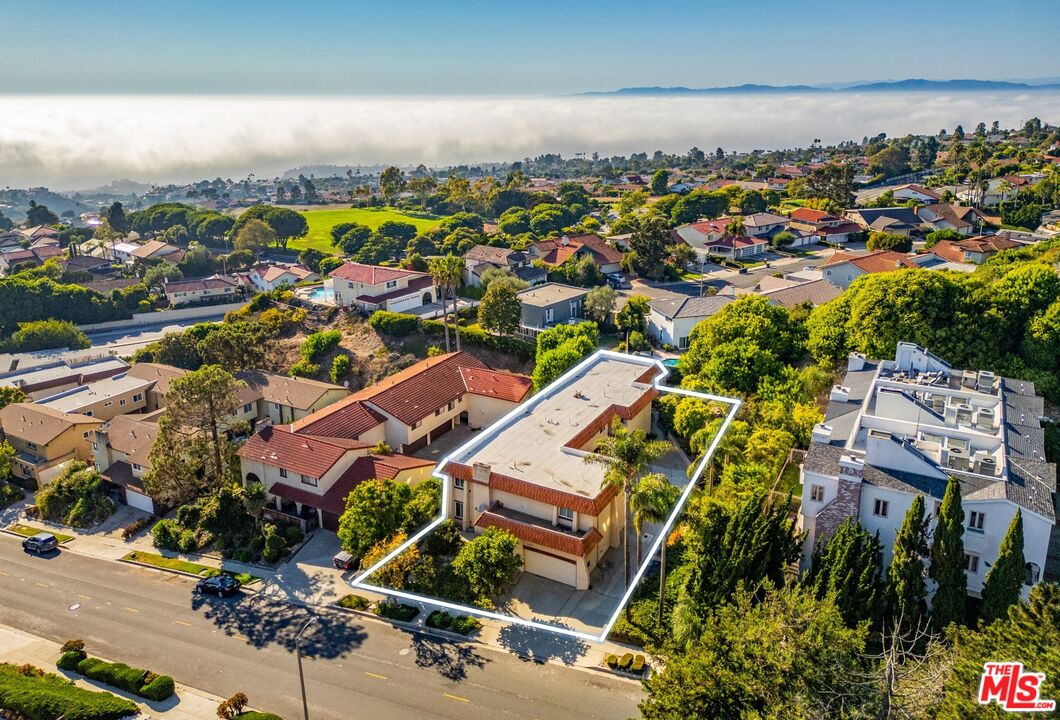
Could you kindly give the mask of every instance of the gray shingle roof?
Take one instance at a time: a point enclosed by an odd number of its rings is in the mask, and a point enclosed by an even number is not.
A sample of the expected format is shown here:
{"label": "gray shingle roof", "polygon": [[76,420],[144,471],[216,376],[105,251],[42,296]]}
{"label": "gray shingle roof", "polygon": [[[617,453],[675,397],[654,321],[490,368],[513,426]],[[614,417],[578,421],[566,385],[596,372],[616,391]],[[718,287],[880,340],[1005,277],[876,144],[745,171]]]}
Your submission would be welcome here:
{"label": "gray shingle roof", "polygon": [[650,307],[668,318],[704,317],[708,317],[717,312],[726,305],[733,302],[735,298],[727,296],[715,295],[702,297],[686,297],[659,299],[649,302]]}

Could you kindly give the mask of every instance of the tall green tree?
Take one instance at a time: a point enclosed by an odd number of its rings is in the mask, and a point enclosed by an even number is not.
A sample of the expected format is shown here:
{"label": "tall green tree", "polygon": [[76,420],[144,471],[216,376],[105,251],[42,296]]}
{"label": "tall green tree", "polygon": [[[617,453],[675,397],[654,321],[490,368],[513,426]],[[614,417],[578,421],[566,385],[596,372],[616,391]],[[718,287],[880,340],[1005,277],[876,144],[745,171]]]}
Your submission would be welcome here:
{"label": "tall green tree", "polygon": [[522,556],[518,552],[518,540],[508,531],[497,528],[487,528],[484,532],[469,542],[463,544],[453,560],[452,568],[455,575],[465,579],[476,598],[476,603],[488,607],[492,606],[492,599],[501,593],[513,583],[516,573],[522,565]]}
{"label": "tall green tree", "polygon": [[383,170],[379,179],[379,188],[385,204],[389,205],[393,203],[399,193],[404,189],[406,181],[403,173],[399,168],[391,166]]}
{"label": "tall green tree", "polygon": [[41,225],[53,225],[59,222],[59,218],[47,206],[39,204],[34,200],[31,200],[27,212],[27,222],[30,227]]}
{"label": "tall green tree", "polygon": [[964,514],[961,501],[959,482],[952,475],[948,481],[931,544],[929,576],[938,585],[932,601],[931,620],[934,628],[941,631],[951,623],[964,623],[967,592],[966,561],[963,542],[964,526]]}
{"label": "tall green tree", "polygon": [[925,571],[924,560],[928,553],[927,534],[924,499],[923,495],[917,495],[912,502],[897,533],[893,546],[892,560],[887,572],[887,588],[889,609],[892,620],[901,620],[903,625],[912,626],[917,624],[926,595]]}
{"label": "tall green tree", "polygon": [[[680,489],[672,484],[665,475],[654,473],[643,476],[637,484],[630,499],[630,506],[637,535],[636,555],[638,564],[642,561],[641,541],[644,523],[662,524],[672,511],[681,493]],[[665,596],[666,566],[666,547],[668,538],[664,537],[660,547],[660,576],[657,620],[661,625]]]}
{"label": "tall green tree", "polygon": [[478,321],[483,327],[492,332],[503,335],[514,333],[519,327],[521,319],[521,303],[518,297],[518,292],[526,285],[520,281],[513,281],[506,278],[499,278],[491,282],[478,307]]}
{"label": "tall green tree", "polygon": [[223,432],[229,427],[237,408],[239,390],[246,385],[221,366],[207,365],[172,380],[166,397],[165,420],[165,433],[160,420],[159,435],[177,433],[205,441],[208,451],[206,477],[219,481],[224,477],[226,452],[222,446],[228,442]]}
{"label": "tall green tree", "polygon": [[820,599],[831,593],[835,595],[836,603],[846,622],[852,627],[865,620],[872,620],[880,613],[884,594],[882,579],[882,546],[878,538],[865,530],[855,518],[851,517],[842,523],[825,543],[820,543],[814,552],[811,567],[803,581]]}
{"label": "tall green tree", "polygon": [[1001,543],[998,556],[987,576],[982,592],[981,614],[986,621],[991,622],[1006,617],[1009,608],[1020,602],[1020,594],[1026,575],[1024,552],[1024,536],[1021,510],[1018,508]]}
{"label": "tall green tree", "polygon": [[372,479],[361,483],[346,497],[346,509],[340,518],[338,533],[342,549],[359,557],[364,556],[373,546],[389,538],[402,529],[406,519],[406,508],[412,496],[411,490],[407,485],[388,479]]}
{"label": "tall green tree", "polygon": [[612,421],[610,433],[601,439],[594,452],[585,456],[586,463],[604,466],[603,488],[613,487],[620,489],[623,499],[623,515],[624,521],[623,534],[624,570],[625,587],[629,588],[630,565],[629,528],[633,524],[630,509],[631,499],[645,469],[672,449],[672,445],[667,441],[649,439],[644,431],[637,429],[631,430],[616,417]]}
{"label": "tall green tree", "polygon": [[652,194],[660,196],[666,194],[668,190],[669,173],[664,169],[657,169],[652,177],[651,184],[650,186]]}

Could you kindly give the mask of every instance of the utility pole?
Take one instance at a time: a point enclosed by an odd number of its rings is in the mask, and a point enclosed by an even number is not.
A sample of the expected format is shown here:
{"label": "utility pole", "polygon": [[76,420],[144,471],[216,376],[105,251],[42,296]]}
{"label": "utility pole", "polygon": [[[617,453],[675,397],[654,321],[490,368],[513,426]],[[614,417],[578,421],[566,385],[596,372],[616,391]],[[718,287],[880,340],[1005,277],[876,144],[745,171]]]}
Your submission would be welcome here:
{"label": "utility pole", "polygon": [[306,622],[296,636],[296,653],[303,708],[304,720],[309,720],[308,708],[306,691],[302,663],[302,656],[300,648],[300,643],[302,635],[318,618],[314,615]]}

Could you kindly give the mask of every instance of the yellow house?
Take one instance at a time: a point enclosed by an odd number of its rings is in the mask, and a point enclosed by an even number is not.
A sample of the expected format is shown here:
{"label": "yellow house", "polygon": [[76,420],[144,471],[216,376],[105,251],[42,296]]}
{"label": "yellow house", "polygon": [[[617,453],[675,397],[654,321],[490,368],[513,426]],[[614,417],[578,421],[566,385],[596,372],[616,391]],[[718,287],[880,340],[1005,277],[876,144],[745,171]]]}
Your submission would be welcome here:
{"label": "yellow house", "polygon": [[91,444],[96,430],[102,425],[103,420],[76,413],[67,413],[47,406],[28,403],[15,403],[0,409],[0,425],[8,442],[15,448],[16,454],[12,462],[12,471],[16,477],[34,480],[40,488],[59,474],[66,463],[73,460],[80,460],[92,465],[93,459]]}

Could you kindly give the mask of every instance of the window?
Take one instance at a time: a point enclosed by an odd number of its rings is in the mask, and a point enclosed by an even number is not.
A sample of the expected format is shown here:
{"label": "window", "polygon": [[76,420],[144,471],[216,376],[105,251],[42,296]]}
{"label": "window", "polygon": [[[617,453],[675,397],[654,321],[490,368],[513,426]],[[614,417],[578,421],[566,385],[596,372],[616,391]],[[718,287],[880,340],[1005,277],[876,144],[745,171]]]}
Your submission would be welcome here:
{"label": "window", "polygon": [[1030,585],[1038,583],[1040,579],[1040,567],[1035,563],[1029,561],[1026,565],[1026,573],[1025,584]]}
{"label": "window", "polygon": [[302,484],[310,485],[314,487],[318,485],[318,479],[314,477],[308,476],[304,475],[300,475],[300,479]]}
{"label": "window", "polygon": [[966,570],[971,573],[975,574],[978,573],[979,565],[979,556],[971,553],[966,553]]}
{"label": "window", "polygon": [[421,420],[420,422],[419,420],[414,422],[411,426],[412,429],[417,429],[421,424]]}
{"label": "window", "polygon": [[454,501],[454,517],[461,520],[464,516],[464,505],[462,501]]}
{"label": "window", "polygon": [[688,336],[683,336],[678,339],[678,349],[687,349],[689,346],[689,340]]}
{"label": "window", "polygon": [[873,515],[886,518],[888,516],[889,502],[881,499],[874,499]]}
{"label": "window", "polygon": [[247,403],[249,404],[245,404],[243,408],[243,412],[246,413],[250,412],[252,408],[252,403]]}
{"label": "window", "polygon": [[132,397],[133,402],[139,402],[143,400],[143,394],[141,393],[136,393],[138,394],[134,394],[133,399]]}
{"label": "window", "polygon": [[104,403],[104,407],[109,407],[113,405],[112,401],[107,401]]}
{"label": "window", "polygon": [[439,416],[444,412],[446,408],[442,407],[439,407],[434,413],[435,416]]}
{"label": "window", "polygon": [[89,438],[90,433],[86,431],[87,432],[83,432],[83,439],[88,440]]}
{"label": "window", "polygon": [[31,442],[27,442],[26,444],[29,449],[37,449],[37,445]]}
{"label": "window", "polygon": [[558,516],[561,520],[565,520],[569,522],[573,522],[574,515],[574,511],[572,509],[560,507],[558,510]]}
{"label": "window", "polygon": [[447,406],[447,411],[451,411],[454,409],[455,405],[455,401],[450,401]]}
{"label": "window", "polygon": [[387,289],[391,289],[397,287],[398,283],[396,280],[392,280],[394,281],[390,281],[386,282],[385,287]]}
{"label": "window", "polygon": [[454,478],[454,489],[464,489],[465,485],[465,481],[460,478]]}
{"label": "window", "polygon": [[287,470],[283,468],[279,468],[279,474],[281,478],[287,478],[288,476]]}
{"label": "window", "polygon": [[134,470],[138,471],[142,469],[141,465],[134,463],[132,465],[133,470]]}
{"label": "window", "polygon": [[90,417],[93,415],[93,411],[86,411],[84,414],[89,417]]}
{"label": "window", "polygon": [[971,511],[969,517],[969,522],[968,529],[977,532],[983,532],[985,514],[980,511]]}
{"label": "window", "polygon": [[92,444],[91,444],[94,451],[98,450],[98,446],[96,442],[92,442]]}
{"label": "window", "polygon": [[580,301],[576,300],[572,300],[570,303],[570,316],[575,318],[579,316],[580,312]]}
{"label": "window", "polygon": [[119,404],[121,406],[125,406],[127,401],[123,398],[124,399],[120,399]]}
{"label": "window", "polygon": [[544,312],[544,323],[550,323],[554,321],[554,308],[546,308]]}
{"label": "window", "polygon": [[823,502],[824,498],[824,487],[820,485],[814,484],[811,487],[811,500],[817,502]]}

